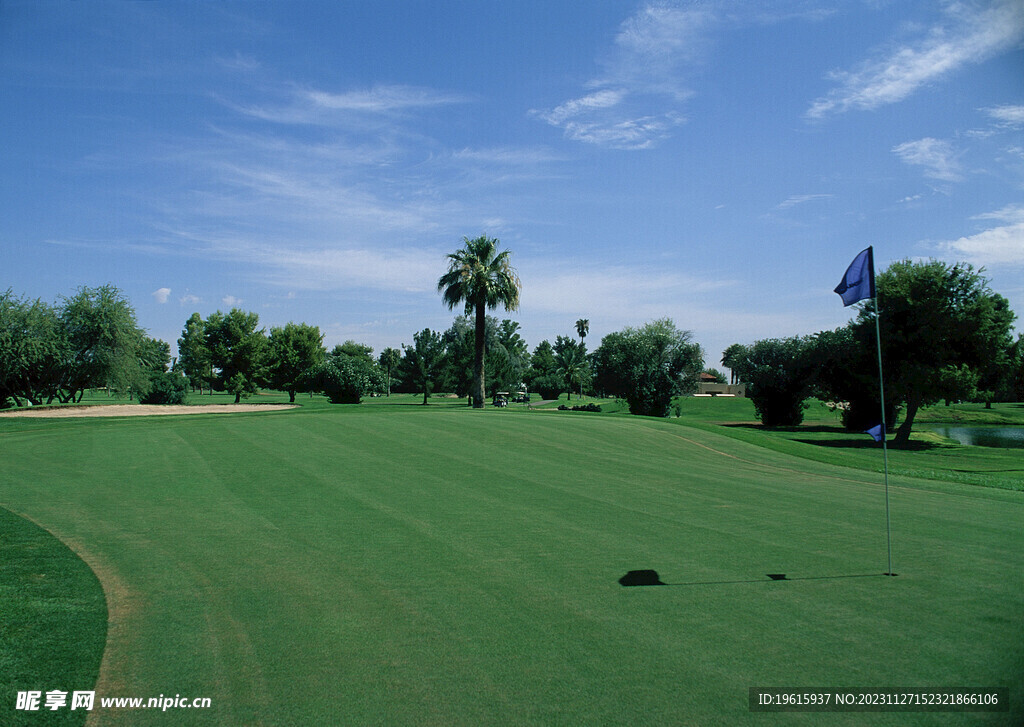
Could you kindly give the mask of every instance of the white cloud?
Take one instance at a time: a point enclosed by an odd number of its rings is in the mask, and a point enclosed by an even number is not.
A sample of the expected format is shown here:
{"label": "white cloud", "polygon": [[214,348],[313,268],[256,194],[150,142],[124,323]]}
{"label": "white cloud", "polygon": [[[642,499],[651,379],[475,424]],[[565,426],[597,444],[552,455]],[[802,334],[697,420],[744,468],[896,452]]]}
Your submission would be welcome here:
{"label": "white cloud", "polygon": [[553,125],[558,126],[569,120],[592,111],[612,108],[620,104],[626,94],[621,90],[605,89],[580,98],[568,101],[547,112],[537,112],[538,116]]}
{"label": "white cloud", "polygon": [[179,298],[179,303],[183,305],[192,305],[200,303],[202,301],[199,297],[189,293]]}
{"label": "white cloud", "polygon": [[776,209],[782,210],[791,208],[809,202],[833,198],[835,196],[831,194],[820,194],[793,195],[778,205]]}
{"label": "white cloud", "polygon": [[396,85],[380,85],[372,88],[348,91],[338,93],[316,89],[295,90],[291,92],[290,99],[277,106],[265,106],[238,104],[224,101],[225,105],[245,115],[276,123],[293,124],[328,125],[335,124],[340,118],[349,119],[353,114],[377,116],[398,114],[406,111],[469,102],[469,97],[423,87]]}
{"label": "white cloud", "polygon": [[1024,266],[1024,205],[1008,205],[1000,210],[975,216],[971,219],[1000,221],[1006,224],[990,228],[974,235],[962,237],[954,241],[941,243],[937,246],[941,251],[980,266]]}
{"label": "white cloud", "polygon": [[443,254],[415,248],[401,249],[373,248],[342,248],[298,249],[274,246],[253,248],[249,252],[250,258],[265,267],[264,277],[271,282],[291,288],[329,290],[357,287],[396,292],[433,293],[438,278],[445,269]]}
{"label": "white cloud", "polygon": [[223,304],[227,306],[234,307],[238,306],[243,302],[242,299],[236,297],[232,295],[227,295],[222,298]]}
{"label": "white cloud", "polygon": [[582,120],[564,123],[565,134],[568,138],[610,148],[630,150],[647,149],[668,138],[671,129],[684,123],[684,118],[678,114],[669,113],[658,116],[649,116],[612,122],[606,121],[587,122]]}
{"label": "white cloud", "polygon": [[1012,47],[1024,37],[1024,4],[1017,0],[1000,0],[983,9],[955,2],[947,6],[944,22],[931,28],[917,41],[884,52],[867,60],[856,70],[835,72],[829,77],[838,82],[838,86],[812,103],[806,115],[814,120],[851,110],[870,110],[903,100],[922,86],[937,80],[967,64],[977,63]]}
{"label": "white cloud", "polygon": [[709,292],[727,289],[735,285],[735,281],[700,277],[674,273],[666,273],[623,266],[615,266],[585,269],[575,273],[543,272],[534,262],[529,268],[520,269],[524,291],[529,291],[529,296],[524,295],[522,310],[524,314],[538,313],[569,315],[584,309],[593,317],[620,321],[628,318],[647,319],[663,317],[666,310],[705,300]]}
{"label": "white cloud", "polygon": [[1016,127],[1024,125],[1024,106],[1016,105],[1003,105],[1003,106],[981,109],[992,118],[999,122],[1001,126]]}
{"label": "white cloud", "polygon": [[158,304],[163,304],[167,303],[169,296],[171,292],[171,288],[163,287],[152,292],[151,294]]}
{"label": "white cloud", "polygon": [[895,147],[891,150],[906,163],[925,167],[924,176],[943,181],[957,181],[961,179],[956,152],[948,141],[928,137],[918,140],[904,143]]}
{"label": "white cloud", "polygon": [[605,147],[630,150],[651,148],[671,135],[671,131],[685,121],[680,109],[683,102],[693,94],[684,85],[687,65],[699,59],[707,42],[706,33],[714,18],[711,12],[701,9],[683,9],[660,4],[649,4],[621,24],[609,57],[604,63],[604,73],[584,85],[591,92],[546,110],[530,110],[533,115],[551,125],[563,129],[566,138]]}
{"label": "white cloud", "polygon": [[333,110],[353,111],[373,113],[384,113],[412,108],[430,107],[465,102],[466,98],[456,94],[438,92],[428,88],[399,85],[380,85],[370,89],[336,93],[321,91],[307,91],[299,94],[315,107]]}

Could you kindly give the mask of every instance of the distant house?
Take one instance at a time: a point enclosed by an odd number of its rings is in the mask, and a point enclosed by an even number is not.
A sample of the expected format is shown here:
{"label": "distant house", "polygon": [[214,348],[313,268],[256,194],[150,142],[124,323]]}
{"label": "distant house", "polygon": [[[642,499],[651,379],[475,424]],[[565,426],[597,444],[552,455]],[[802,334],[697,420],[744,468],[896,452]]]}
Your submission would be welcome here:
{"label": "distant house", "polygon": [[699,376],[698,392],[694,396],[704,396],[745,397],[745,384],[732,385],[717,383],[715,377],[709,374],[702,372]]}

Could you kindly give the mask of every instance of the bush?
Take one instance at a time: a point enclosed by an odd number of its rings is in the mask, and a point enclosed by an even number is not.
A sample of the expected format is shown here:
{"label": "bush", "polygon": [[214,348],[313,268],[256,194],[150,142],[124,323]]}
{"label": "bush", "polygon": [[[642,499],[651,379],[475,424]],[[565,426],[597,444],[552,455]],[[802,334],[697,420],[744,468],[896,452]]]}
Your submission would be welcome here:
{"label": "bush", "polygon": [[806,406],[805,400],[809,397],[813,374],[816,367],[811,353],[811,340],[799,337],[761,340],[746,348],[737,366],[740,376],[748,385],[747,394],[754,404],[755,411],[762,424],[767,427],[794,426],[801,424]]}
{"label": "bush", "polygon": [[531,389],[539,394],[542,400],[557,400],[561,391],[565,389],[565,382],[563,378],[554,373],[550,373],[537,377],[531,384]]}
{"label": "bush", "polygon": [[572,411],[593,412],[597,413],[601,412],[601,406],[591,403],[584,405],[575,405],[570,408],[566,405],[560,405],[558,408],[559,411]]}
{"label": "bush", "polygon": [[139,402],[143,404],[172,405],[181,405],[186,403],[188,391],[188,380],[178,372],[162,372],[151,375],[150,380],[150,390],[145,394],[139,396]]}
{"label": "bush", "polygon": [[307,390],[323,392],[333,404],[359,404],[362,396],[372,391],[381,390],[381,375],[371,361],[342,354],[328,356],[327,360],[311,368],[302,378],[301,383]]}
{"label": "bush", "polygon": [[696,390],[699,372],[703,369],[703,353],[699,345],[691,341],[692,333],[678,329],[670,319],[663,319],[646,324],[640,329],[630,328],[605,336],[594,356],[597,389],[627,399],[631,415],[667,417],[673,397]]}

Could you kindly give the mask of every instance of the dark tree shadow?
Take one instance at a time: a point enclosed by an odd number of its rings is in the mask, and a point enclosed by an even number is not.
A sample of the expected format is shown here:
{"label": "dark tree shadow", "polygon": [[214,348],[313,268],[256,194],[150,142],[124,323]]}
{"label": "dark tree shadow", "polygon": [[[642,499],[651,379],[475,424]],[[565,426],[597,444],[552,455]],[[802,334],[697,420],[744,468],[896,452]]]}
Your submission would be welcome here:
{"label": "dark tree shadow", "polygon": [[[858,449],[882,449],[882,443],[873,441],[870,436],[865,434],[863,438],[836,440],[795,439],[791,441],[812,445],[833,448]],[[889,444],[889,450],[910,451],[926,451],[945,448],[945,444],[912,440],[902,446],[896,447],[891,440]]]}
{"label": "dark tree shadow", "polygon": [[662,586],[666,584],[661,581],[656,570],[634,570],[628,572],[618,580],[623,587],[644,586]]}
{"label": "dark tree shadow", "polygon": [[850,433],[843,428],[838,426],[819,425],[811,426],[785,426],[767,427],[758,423],[744,422],[726,423],[722,425],[726,427],[778,432],[787,432],[846,434]]}
{"label": "dark tree shadow", "polygon": [[764,578],[717,581],[709,581],[665,583],[661,580],[657,572],[653,570],[636,570],[630,571],[619,579],[619,583],[624,587],[645,586],[694,586],[766,583],[781,581],[837,580],[842,579],[884,577],[898,574],[880,573],[822,576],[806,576],[790,577],[784,573],[768,573]]}

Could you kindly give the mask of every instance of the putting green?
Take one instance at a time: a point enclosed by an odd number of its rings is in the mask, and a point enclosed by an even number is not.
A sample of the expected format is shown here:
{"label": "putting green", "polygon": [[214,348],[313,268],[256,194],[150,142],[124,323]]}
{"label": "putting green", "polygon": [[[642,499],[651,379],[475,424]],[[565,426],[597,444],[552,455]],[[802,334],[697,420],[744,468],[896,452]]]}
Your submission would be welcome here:
{"label": "putting green", "polygon": [[[1022,493],[893,479],[892,510],[896,578],[886,578],[885,514],[882,484],[871,474],[804,460],[668,421],[432,408],[342,407],[280,414],[66,422],[3,422],[0,434],[8,465],[0,473],[0,504],[28,515],[85,553],[106,587],[112,617],[96,696],[211,697],[210,710],[96,710],[96,724],[733,724],[799,720],[747,712],[749,686],[885,687],[1003,686],[1013,689],[1013,714],[915,716],[916,724],[1001,723],[1024,716],[1024,568],[1024,497]],[[654,569],[668,586],[624,588],[618,578],[639,569]],[[875,714],[871,724],[906,724],[907,715]],[[862,723],[862,715],[831,715],[830,723]]]}
{"label": "putting green", "polygon": [[[98,673],[106,634],[107,610],[101,585],[89,567],[64,544],[41,527],[0,507],[0,684],[2,688],[1,722],[5,725],[42,724],[82,725],[87,713],[68,709],[58,715],[50,713],[40,721],[39,713],[16,709],[18,692],[43,692],[48,689],[60,689],[70,694],[75,690],[91,690]],[[39,694],[41,708],[46,698]]]}

